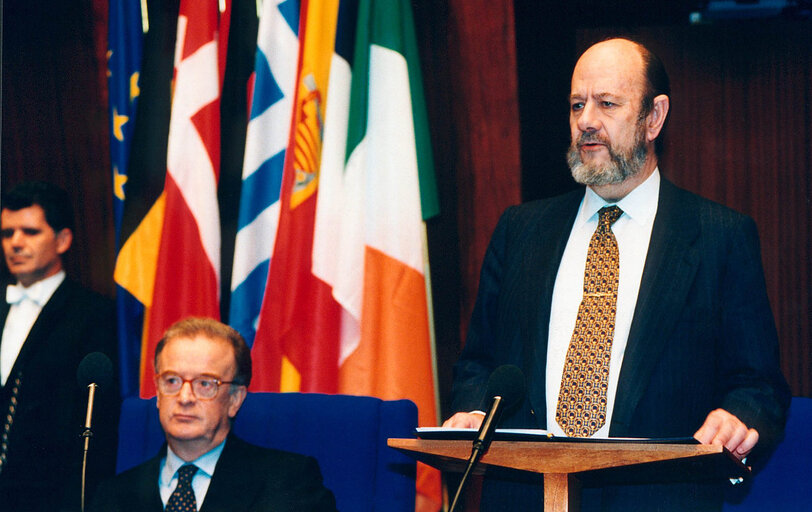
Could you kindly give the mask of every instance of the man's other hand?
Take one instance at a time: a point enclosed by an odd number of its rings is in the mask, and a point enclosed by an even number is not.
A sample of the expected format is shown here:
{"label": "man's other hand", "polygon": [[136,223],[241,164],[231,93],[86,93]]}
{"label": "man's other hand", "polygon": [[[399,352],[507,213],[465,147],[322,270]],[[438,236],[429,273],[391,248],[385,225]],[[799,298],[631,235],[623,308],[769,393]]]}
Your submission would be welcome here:
{"label": "man's other hand", "polygon": [[480,412],[472,412],[468,413],[464,412],[460,412],[455,414],[443,423],[442,427],[447,428],[471,428],[478,429],[484,420],[485,414]]}
{"label": "man's other hand", "polygon": [[755,429],[749,428],[734,415],[722,409],[716,409],[709,414],[703,424],[694,435],[697,440],[704,444],[720,445],[726,448],[740,460],[747,456],[757,443],[760,436]]}

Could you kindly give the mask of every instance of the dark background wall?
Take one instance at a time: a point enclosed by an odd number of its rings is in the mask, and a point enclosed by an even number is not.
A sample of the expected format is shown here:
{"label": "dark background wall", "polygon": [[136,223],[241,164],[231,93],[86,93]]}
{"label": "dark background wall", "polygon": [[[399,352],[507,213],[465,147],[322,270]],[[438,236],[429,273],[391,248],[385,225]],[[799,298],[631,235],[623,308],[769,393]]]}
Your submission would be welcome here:
{"label": "dark background wall", "polygon": [[0,170],[0,187],[5,188],[23,179],[41,179],[54,182],[72,193],[77,215],[77,224],[73,249],[68,254],[66,265],[71,274],[95,289],[113,295],[112,274],[114,254],[111,181],[106,86],[106,8],[105,2],[85,0],[29,2],[16,0],[4,0],[3,6],[2,114],[2,158]]}
{"label": "dark background wall", "polygon": [[[580,0],[555,2],[446,0],[413,2],[421,51],[442,212],[429,226],[439,376],[443,398],[447,397],[453,363],[458,354],[475,297],[479,269],[490,234],[502,210],[510,204],[558,194],[573,187],[563,156],[568,143],[567,102],[570,73],[578,53],[594,41],[616,33],[632,35],[651,46],[664,60],[672,79],[672,110],[661,171],[682,186],[753,216],[759,225],[768,290],[779,329],[783,368],[795,395],[812,396],[810,325],[812,210],[812,61],[812,21],[795,19],[741,20],[689,25],[690,2],[645,2]],[[3,49],[2,188],[24,179],[50,179],[73,193],[79,220],[75,244],[67,263],[68,271],[93,288],[112,296],[113,242],[106,97],[106,0],[42,0],[31,2],[5,0],[3,8]],[[232,35],[251,42],[255,24],[234,24]],[[240,167],[224,161],[223,169]],[[224,197],[237,197],[232,189]]]}

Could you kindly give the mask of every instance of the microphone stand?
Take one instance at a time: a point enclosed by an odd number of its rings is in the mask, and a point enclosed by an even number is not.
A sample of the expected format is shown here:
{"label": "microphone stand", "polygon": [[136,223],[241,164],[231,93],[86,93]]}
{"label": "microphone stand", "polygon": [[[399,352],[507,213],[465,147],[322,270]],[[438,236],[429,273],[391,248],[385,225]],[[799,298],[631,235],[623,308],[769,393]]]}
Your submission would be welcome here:
{"label": "microphone stand", "polygon": [[463,474],[450,508],[448,512],[454,512],[462,492],[467,485],[469,477],[473,469],[481,457],[487,450],[489,446],[501,412],[502,396],[495,396],[490,409],[484,419],[477,436],[473,443],[472,452],[468,460],[467,466]]}
{"label": "microphone stand", "polygon": [[82,462],[81,477],[81,493],[80,502],[81,512],[84,512],[85,508],[86,474],[87,460],[90,438],[94,436],[91,427],[92,412],[96,387],[98,387],[96,383],[90,383],[88,386],[88,404],[84,430],[81,436],[84,440],[83,458]]}

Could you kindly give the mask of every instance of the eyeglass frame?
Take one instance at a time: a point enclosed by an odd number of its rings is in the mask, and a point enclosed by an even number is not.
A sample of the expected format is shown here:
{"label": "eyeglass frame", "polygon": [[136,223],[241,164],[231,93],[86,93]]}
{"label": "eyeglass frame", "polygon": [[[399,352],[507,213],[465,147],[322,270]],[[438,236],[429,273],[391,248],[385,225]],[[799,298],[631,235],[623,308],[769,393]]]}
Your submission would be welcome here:
{"label": "eyeglass frame", "polygon": [[[236,381],[222,381],[219,377],[209,374],[202,374],[190,379],[186,379],[175,372],[168,370],[154,376],[154,382],[157,390],[166,396],[175,396],[179,394],[186,383],[190,383],[190,389],[195,398],[202,400],[212,400],[216,398],[219,393],[220,386],[227,384],[229,385],[242,386],[246,385]],[[214,394],[210,397],[204,397],[200,396],[195,392],[194,381],[199,379],[210,379],[214,381],[215,387]],[[161,391],[161,387],[159,383],[164,375],[172,375],[176,376],[181,380],[181,384],[177,391],[172,393]]]}

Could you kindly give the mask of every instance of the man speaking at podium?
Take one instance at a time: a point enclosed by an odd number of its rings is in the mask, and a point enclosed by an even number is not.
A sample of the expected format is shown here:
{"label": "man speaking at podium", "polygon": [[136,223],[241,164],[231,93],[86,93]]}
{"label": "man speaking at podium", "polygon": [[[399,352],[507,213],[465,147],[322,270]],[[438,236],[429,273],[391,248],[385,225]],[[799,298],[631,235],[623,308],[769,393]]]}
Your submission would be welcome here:
{"label": "man speaking at podium", "polygon": [[263,512],[267,511],[312,512],[336,512],[334,495],[323,486],[318,462],[311,457],[250,445],[231,434],[231,424],[245,399],[252,371],[250,350],[239,333],[230,327],[212,319],[190,317],[171,326],[156,347],[155,359],[157,399],[160,423],[166,435],[167,445],[156,457],[105,482],[100,486],[91,509],[97,512],[190,512]]}
{"label": "man speaking at podium", "polygon": [[[574,179],[587,188],[554,198],[509,208],[500,219],[485,255],[476,303],[463,353],[455,368],[452,410],[457,412],[443,426],[478,427],[482,420],[483,391],[490,372],[503,363],[522,367],[529,392],[524,404],[504,417],[503,427],[543,428],[560,437],[696,437],[700,442],[724,445],[739,459],[775,443],[781,434],[790,397],[779,367],[777,336],[766,293],[756,228],[752,219],[678,188],[661,176],[657,160],[670,103],[668,77],[660,60],[641,44],[625,39],[610,39],[592,46],[580,57],[573,72],[570,99],[571,144],[567,157]],[[582,510],[720,510],[723,496],[720,484],[609,485],[582,492]],[[543,502],[541,485],[487,478],[482,493],[482,510],[537,510]]]}

